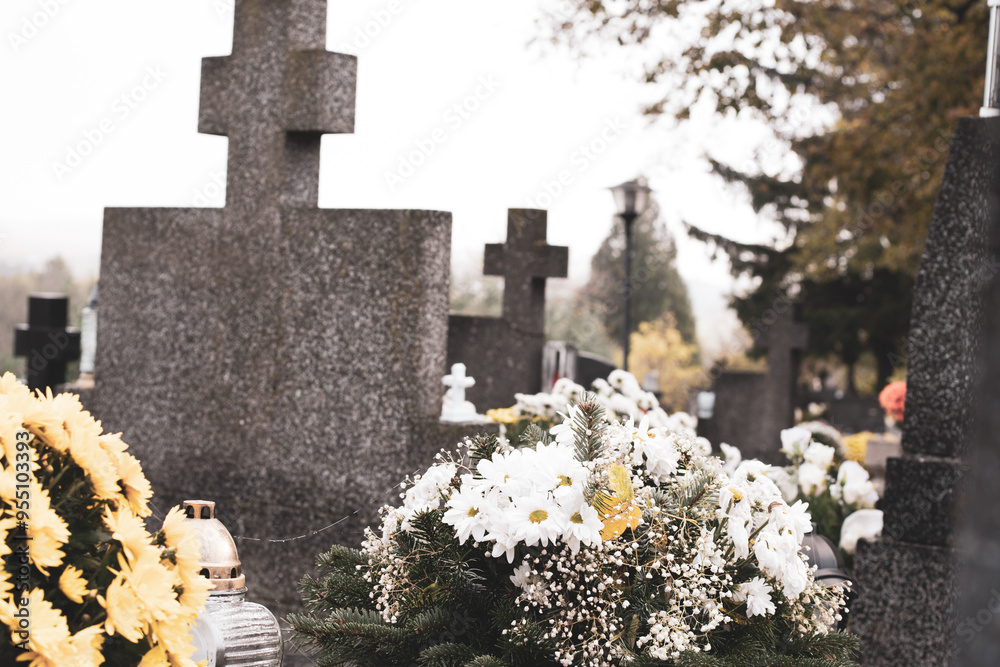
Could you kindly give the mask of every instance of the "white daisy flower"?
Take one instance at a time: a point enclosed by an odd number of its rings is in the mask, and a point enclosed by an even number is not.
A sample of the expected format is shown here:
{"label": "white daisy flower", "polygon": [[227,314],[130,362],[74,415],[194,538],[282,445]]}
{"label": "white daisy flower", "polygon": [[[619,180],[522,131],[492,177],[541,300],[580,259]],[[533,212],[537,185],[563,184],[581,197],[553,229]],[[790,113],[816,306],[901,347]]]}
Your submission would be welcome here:
{"label": "white daisy flower", "polygon": [[807,496],[821,495],[826,488],[826,474],[825,470],[811,463],[804,463],[798,467],[798,480],[799,486],[803,494]]}
{"label": "white daisy flower", "polygon": [[513,509],[508,512],[509,518],[509,530],[518,540],[529,546],[541,545],[546,546],[551,543],[555,543],[563,532],[567,518],[565,513],[553,499],[546,494],[537,493],[516,499]]}
{"label": "white daisy flower", "polygon": [[586,503],[582,491],[578,491],[575,495],[567,498],[559,503],[567,518],[561,540],[566,543],[574,554],[578,553],[581,545],[594,547],[602,542],[601,532],[604,523],[600,520],[598,511]]}
{"label": "white daisy flower", "polygon": [[856,505],[863,509],[873,509],[878,499],[878,494],[870,479],[869,474],[860,464],[854,461],[845,461],[838,472],[837,481],[831,489],[831,495],[849,505]]}
{"label": "white daisy flower", "polygon": [[480,460],[477,466],[477,470],[483,478],[510,495],[515,497],[531,492],[531,482],[528,476],[530,468],[525,464],[523,450],[515,449],[505,454],[495,452],[489,460]]}
{"label": "white daisy flower", "polygon": [[586,481],[588,474],[587,468],[577,460],[573,449],[557,443],[547,445],[539,444],[535,450],[536,454],[531,463],[531,469],[528,476],[537,491],[552,492],[557,498],[573,493],[575,489],[582,489]]}
{"label": "white daisy flower", "polygon": [[733,596],[733,600],[739,602],[747,601],[747,617],[771,615],[775,613],[776,608],[770,597],[773,588],[760,576],[738,586]]}
{"label": "white daisy flower", "polygon": [[806,449],[804,453],[805,461],[812,464],[825,471],[832,465],[835,453],[835,448],[816,442],[811,442]]}
{"label": "white daisy flower", "polygon": [[742,456],[739,449],[726,443],[721,443],[720,448],[725,458],[725,463],[723,467],[727,474],[732,475],[739,466],[742,460]]}
{"label": "white daisy flower", "polygon": [[490,513],[496,509],[491,508],[483,496],[481,486],[467,486],[463,484],[460,490],[452,494],[446,506],[447,510],[442,518],[443,522],[454,527],[460,543],[464,544],[471,535],[476,542],[484,542],[490,522]]}
{"label": "white daisy flower", "polygon": [[803,455],[811,440],[812,434],[809,430],[798,427],[782,430],[780,438],[782,443],[781,449],[789,458],[795,460]]}

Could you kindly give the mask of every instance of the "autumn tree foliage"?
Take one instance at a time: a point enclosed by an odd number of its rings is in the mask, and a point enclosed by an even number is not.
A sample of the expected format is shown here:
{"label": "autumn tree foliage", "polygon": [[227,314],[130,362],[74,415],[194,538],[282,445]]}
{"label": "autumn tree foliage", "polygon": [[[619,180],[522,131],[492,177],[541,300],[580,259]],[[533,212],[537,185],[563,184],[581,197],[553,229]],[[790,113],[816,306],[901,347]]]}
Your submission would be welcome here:
{"label": "autumn tree foliage", "polygon": [[639,378],[646,378],[652,371],[657,379],[660,403],[667,412],[687,411],[692,390],[705,385],[708,376],[699,361],[699,350],[697,345],[685,341],[672,314],[668,313],[652,322],[639,323],[638,331],[632,334],[630,343],[629,368]]}
{"label": "autumn tree foliage", "polygon": [[[800,299],[807,280],[816,292],[855,290],[855,304],[842,322],[845,338],[822,347],[867,348],[872,331],[870,321],[883,299],[907,300],[917,269],[957,117],[976,114],[982,94],[987,33],[987,5],[975,0],[844,1],[840,0],[566,0],[548,28],[552,39],[585,53],[594,41],[635,49],[645,57],[644,79],[653,95],[645,113],[683,122],[697,105],[720,115],[765,123],[774,138],[752,160],[732,165],[708,156],[715,172],[726,182],[745,189],[755,211],[784,225],[788,241],[775,248],[760,248],[701,233],[735,258],[733,273],[753,278],[757,290],[735,300],[742,317],[779,293]],[[889,328],[897,346],[908,328],[908,309],[898,309]],[[876,281],[882,299],[869,299]]]}

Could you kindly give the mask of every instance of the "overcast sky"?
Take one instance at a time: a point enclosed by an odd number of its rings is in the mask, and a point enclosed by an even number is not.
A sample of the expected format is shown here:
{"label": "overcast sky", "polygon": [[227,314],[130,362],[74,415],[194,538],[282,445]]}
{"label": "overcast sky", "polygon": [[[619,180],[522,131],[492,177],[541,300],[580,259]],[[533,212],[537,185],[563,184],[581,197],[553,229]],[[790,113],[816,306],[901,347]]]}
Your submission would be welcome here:
{"label": "overcast sky", "polygon": [[[329,9],[328,49],[359,55],[356,134],[323,137],[320,207],[439,209],[454,212],[453,266],[480,263],[484,244],[504,240],[507,207],[548,207],[550,243],[570,246],[571,280],[584,281],[591,258],[610,228],[614,205],[606,187],[645,173],[680,246],[679,267],[701,312],[715,308],[731,285],[726,263],[710,261],[705,247],[684,237],[680,218],[745,241],[772,239],[774,227],[758,221],[744,201],[711,176],[702,156],[706,150],[736,162],[750,159],[757,131],[738,122],[720,124],[704,118],[680,129],[649,125],[638,112],[647,90],[637,83],[629,64],[616,51],[580,61],[564,51],[528,46],[544,10],[558,10],[558,3],[515,2],[499,4],[465,0],[332,0]],[[107,206],[222,206],[227,138],[197,134],[200,58],[231,52],[232,0],[4,0],[0,7],[0,86],[5,102],[0,108],[0,267],[35,267],[52,255],[62,254],[79,274],[98,273],[103,208]],[[413,152],[434,142],[433,154],[413,161]],[[400,161],[422,162],[411,174]]]}

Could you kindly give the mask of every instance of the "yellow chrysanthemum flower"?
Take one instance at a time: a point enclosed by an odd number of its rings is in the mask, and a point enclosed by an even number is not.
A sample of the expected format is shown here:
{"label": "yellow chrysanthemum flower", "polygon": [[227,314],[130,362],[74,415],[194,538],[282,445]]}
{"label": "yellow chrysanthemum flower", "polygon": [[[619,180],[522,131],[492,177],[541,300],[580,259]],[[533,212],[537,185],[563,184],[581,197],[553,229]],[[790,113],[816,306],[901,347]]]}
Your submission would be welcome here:
{"label": "yellow chrysanthemum flower", "polygon": [[[183,606],[201,610],[212,586],[210,580],[200,575],[200,544],[195,531],[184,521],[185,517],[180,507],[174,507],[168,513],[164,520],[162,529],[164,545],[173,554],[174,570],[183,589],[180,600]],[[170,563],[169,559],[164,563]]]}
{"label": "yellow chrysanthemum flower", "polygon": [[[16,528],[17,524],[16,520],[11,517],[0,519],[0,562],[5,562],[7,556],[12,552],[11,548],[7,545],[7,538],[10,532]],[[0,568],[0,598],[5,598],[13,591],[13,584],[10,579],[6,568]]]}
{"label": "yellow chrysanthemum flower", "polygon": [[95,496],[103,500],[117,500],[120,495],[119,479],[115,465],[111,457],[100,445],[96,438],[86,429],[74,430],[69,431],[69,451],[74,461],[87,475],[90,480]]}
{"label": "yellow chrysanthemum flower", "polygon": [[185,521],[185,514],[180,506],[174,506],[168,512],[164,519],[160,530],[163,534],[164,538],[164,542],[167,548],[176,547],[186,540],[191,539],[196,539],[194,532]]}
{"label": "yellow chrysanthemum flower", "polygon": [[40,394],[25,404],[24,409],[20,414],[23,426],[49,447],[61,453],[65,452],[69,444],[69,438],[65,428],[65,421],[53,406],[54,400],[51,389],[47,389],[45,394]]}
{"label": "yellow chrysanthemum flower", "polygon": [[[18,659],[36,667],[85,667],[120,664],[123,657],[104,647],[105,636],[118,634],[130,642],[158,648],[142,664],[163,664],[172,667],[194,667],[190,632],[207,598],[210,582],[198,574],[200,569],[198,540],[178,515],[172,516],[164,533],[164,549],[155,546],[140,517],[149,515],[150,486],[137,460],[118,434],[102,434],[101,424],[83,409],[76,395],[33,394],[11,374],[0,376],[0,500],[0,561],[10,556],[9,532],[21,530],[13,509],[27,491],[29,504],[25,545],[41,586],[23,599],[31,608],[30,644]],[[66,511],[64,492],[71,488],[74,493],[88,495],[90,511],[103,512],[103,520],[112,536],[110,544],[85,543],[97,535],[89,530],[70,544],[69,526],[58,510]],[[0,619],[17,641],[20,625],[10,575],[0,568]],[[102,547],[116,548],[115,540],[123,546],[117,560],[121,570],[105,570],[115,576],[107,587],[97,568]],[[80,622],[97,611],[99,604],[108,617],[98,625],[83,627]],[[56,610],[45,595],[64,602]],[[21,444],[27,431],[27,452]],[[60,485],[54,485],[54,475],[59,475]],[[27,462],[28,470],[15,466]]]}
{"label": "yellow chrysanthemum flower", "polygon": [[165,622],[155,622],[152,629],[152,633],[158,640],[158,646],[162,646],[175,665],[179,660],[190,659],[195,650],[190,632],[190,628],[196,623],[197,616],[170,616]]}
{"label": "yellow chrysanthemum flower", "polygon": [[115,433],[113,434],[102,434],[98,439],[100,446],[114,456],[122,454],[130,447],[121,439],[121,433]]}
{"label": "yellow chrysanthemum flower", "polygon": [[171,661],[165,648],[161,645],[157,645],[148,651],[143,657],[138,667],[171,667]]}
{"label": "yellow chrysanthemum flower", "polygon": [[73,657],[77,661],[64,663],[68,665],[90,666],[104,664],[104,657],[101,651],[104,640],[103,629],[101,625],[94,625],[79,631],[71,637],[70,644],[73,649]]}
{"label": "yellow chrysanthemum flower", "polygon": [[153,547],[151,537],[145,528],[143,521],[132,513],[128,507],[123,507],[113,511],[109,508],[105,508],[104,523],[112,533],[113,538],[122,544],[127,554],[133,562],[138,561],[142,554]]}
{"label": "yellow chrysanthemum flower", "polygon": [[149,516],[151,512],[148,506],[148,502],[152,496],[152,488],[144,474],[138,460],[130,454],[122,453],[117,458],[115,462],[122,491],[132,511],[138,516],[142,517]]}
{"label": "yellow chrysanthemum flower", "polygon": [[48,568],[60,566],[64,554],[61,547],[68,542],[70,535],[67,523],[50,506],[50,499],[46,490],[36,480],[30,480],[28,489],[31,506],[31,517],[27,527],[29,559],[43,575],[48,576]]}
{"label": "yellow chrysanthemum flower", "polygon": [[175,578],[174,574],[160,564],[160,550],[151,548],[140,554],[136,562],[123,567],[122,573],[125,577],[130,587],[144,607],[146,618],[162,622],[171,616],[183,613],[174,590]]}
{"label": "yellow chrysanthemum flower", "polygon": [[[20,415],[8,412],[0,413],[0,451],[6,460],[8,467],[18,460],[17,455],[17,433],[23,430]],[[32,456],[32,460],[37,460],[37,454],[32,448],[28,453]]]}
{"label": "yellow chrysanthemum flower", "polygon": [[59,587],[66,597],[78,604],[82,603],[84,597],[88,594],[87,581],[81,577],[81,571],[72,565],[68,565],[63,572],[59,580]]}
{"label": "yellow chrysanthemum flower", "polygon": [[[26,654],[34,665],[61,667],[66,663],[61,661],[67,652],[70,635],[66,618],[44,598],[44,591],[36,588],[28,594],[27,607],[29,611],[30,625],[28,632],[28,645],[30,650]],[[8,627],[12,627],[12,623],[15,619],[6,620]]]}
{"label": "yellow chrysanthemum flower", "polygon": [[142,639],[144,624],[142,620],[143,612],[142,604],[131,589],[123,574],[119,573],[108,587],[106,598],[98,595],[97,599],[99,603],[105,610],[107,615],[104,626],[106,632],[110,635],[119,634],[130,642],[137,643]]}
{"label": "yellow chrysanthemum flower", "polygon": [[16,504],[16,483],[15,472],[13,467],[7,468],[0,462],[0,498],[7,506],[14,507]]}

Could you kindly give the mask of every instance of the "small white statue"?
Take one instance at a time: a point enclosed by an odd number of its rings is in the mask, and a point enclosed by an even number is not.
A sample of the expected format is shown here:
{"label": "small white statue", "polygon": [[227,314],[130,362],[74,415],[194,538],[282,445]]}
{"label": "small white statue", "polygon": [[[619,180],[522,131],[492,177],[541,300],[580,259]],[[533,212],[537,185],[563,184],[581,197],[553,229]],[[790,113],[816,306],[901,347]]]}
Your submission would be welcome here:
{"label": "small white statue", "polygon": [[474,378],[466,376],[466,366],[460,362],[452,366],[451,373],[443,378],[443,384],[449,387],[444,397],[441,421],[457,423],[478,421],[479,418],[475,406],[465,399],[465,390],[475,385]]}

